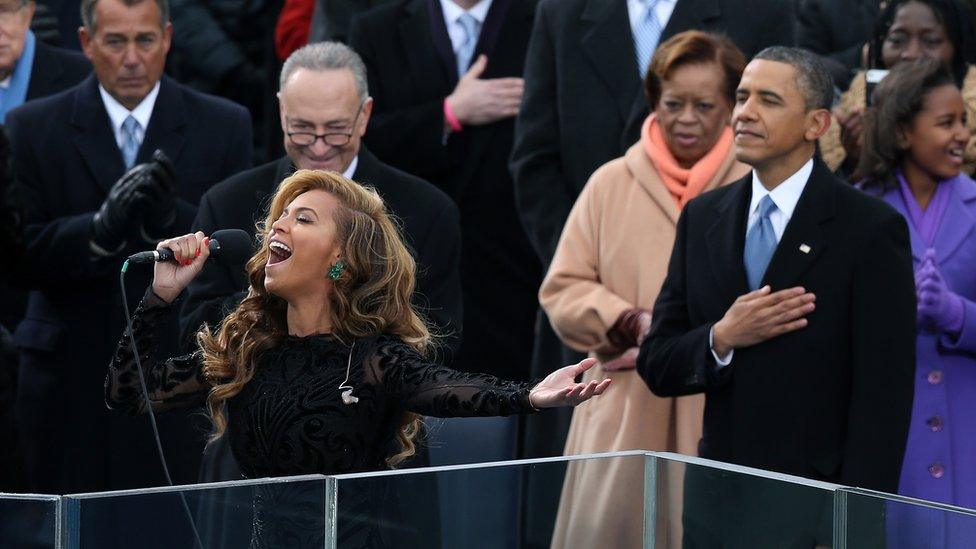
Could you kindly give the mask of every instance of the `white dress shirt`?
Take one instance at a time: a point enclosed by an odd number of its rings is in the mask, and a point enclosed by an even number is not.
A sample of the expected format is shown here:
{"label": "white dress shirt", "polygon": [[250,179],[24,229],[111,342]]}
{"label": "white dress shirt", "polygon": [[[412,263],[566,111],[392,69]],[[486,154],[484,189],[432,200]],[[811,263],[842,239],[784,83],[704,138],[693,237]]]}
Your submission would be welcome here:
{"label": "white dress shirt", "polygon": [[160,81],[152,89],[136,108],[130,111],[107,92],[103,86],[99,85],[99,91],[110,120],[117,144],[121,151],[123,145],[124,137],[122,129],[122,125],[126,118],[131,115],[140,124],[135,136],[137,142],[141,145],[144,139],[146,130],[148,126],[160,88]]}
{"label": "white dress shirt", "polygon": [[358,154],[352,161],[345,171],[341,174],[347,179],[353,180],[353,175],[355,171],[358,166]]}
{"label": "white dress shirt", "polygon": [[[755,171],[752,172],[752,197],[750,203],[746,234],[759,220],[759,203],[768,194],[776,207],[769,215],[777,243],[780,241],[813,170],[814,163],[811,159],[796,172],[770,191],[764,187]],[[726,356],[720,357],[714,352],[713,337],[714,327],[709,334],[709,343],[714,358],[719,369],[723,368],[731,363],[734,352],[730,350]]]}
{"label": "white dress shirt", "polygon": [[479,24],[479,32],[483,26],[493,0],[481,0],[470,9],[466,11],[451,0],[440,0],[441,5],[447,31],[452,44],[453,50],[456,56],[467,37],[465,29],[458,21],[459,17],[466,12],[472,16]]}
{"label": "white dress shirt", "polygon": [[[656,17],[661,29],[662,34],[668,23],[678,0],[659,0],[654,8]],[[645,0],[627,0],[627,4],[629,19],[632,31],[634,31],[638,24],[643,20],[646,15],[647,11]]]}

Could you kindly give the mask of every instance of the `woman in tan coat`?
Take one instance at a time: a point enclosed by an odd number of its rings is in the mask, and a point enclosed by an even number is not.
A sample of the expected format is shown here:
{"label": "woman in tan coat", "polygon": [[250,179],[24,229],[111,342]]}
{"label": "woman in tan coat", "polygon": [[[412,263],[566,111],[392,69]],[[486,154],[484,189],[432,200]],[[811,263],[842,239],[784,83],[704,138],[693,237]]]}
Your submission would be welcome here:
{"label": "woman in tan coat", "polygon": [[[604,165],[592,175],[569,216],[552,263],[540,291],[540,300],[558,335],[569,346],[598,358],[601,362],[586,374],[587,379],[613,378],[614,396],[575,410],[565,449],[566,455],[639,449],[696,454],[701,431],[704,396],[657,398],[634,370],[639,337],[650,327],[651,309],[665,277],[680,210],[696,195],[745,176],[749,168],[735,160],[729,122],[737,85],[746,62],[740,51],[726,38],[694,31],[679,34],[660,45],[652,59],[644,87],[654,111],[645,122],[640,140],[621,157]],[[643,468],[640,458],[573,463],[567,470],[552,547],[641,547],[643,527]]]}

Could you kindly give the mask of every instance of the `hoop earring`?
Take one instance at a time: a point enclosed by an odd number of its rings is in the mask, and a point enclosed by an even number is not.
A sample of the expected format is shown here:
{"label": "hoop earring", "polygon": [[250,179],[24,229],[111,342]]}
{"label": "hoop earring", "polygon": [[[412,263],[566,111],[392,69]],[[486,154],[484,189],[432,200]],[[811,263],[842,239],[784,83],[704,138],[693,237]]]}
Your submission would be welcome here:
{"label": "hoop earring", "polygon": [[332,265],[328,272],[327,277],[333,280],[337,280],[341,275],[345,268],[345,264],[341,261],[339,261]]}

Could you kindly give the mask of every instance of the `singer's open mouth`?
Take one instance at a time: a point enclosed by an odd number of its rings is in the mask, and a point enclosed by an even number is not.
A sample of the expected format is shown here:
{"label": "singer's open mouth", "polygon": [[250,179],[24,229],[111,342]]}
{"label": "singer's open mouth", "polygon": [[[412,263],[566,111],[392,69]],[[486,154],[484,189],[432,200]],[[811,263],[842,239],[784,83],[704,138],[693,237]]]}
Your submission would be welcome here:
{"label": "singer's open mouth", "polygon": [[278,241],[272,241],[269,245],[269,255],[267,265],[273,265],[288,260],[292,254],[292,250],[286,245]]}

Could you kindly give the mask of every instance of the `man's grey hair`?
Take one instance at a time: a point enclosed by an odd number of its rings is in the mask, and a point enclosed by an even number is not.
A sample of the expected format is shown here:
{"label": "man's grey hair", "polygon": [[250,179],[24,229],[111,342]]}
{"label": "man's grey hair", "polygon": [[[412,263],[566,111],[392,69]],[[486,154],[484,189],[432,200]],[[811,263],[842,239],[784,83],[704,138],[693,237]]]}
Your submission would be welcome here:
{"label": "man's grey hair", "polygon": [[352,72],[359,97],[361,102],[365,101],[369,94],[366,68],[361,58],[354,50],[339,42],[319,42],[302,47],[291,54],[282,66],[279,83],[279,91],[281,91],[292,74],[299,69],[304,69],[315,71],[335,70],[348,69]]}
{"label": "man's grey hair", "polygon": [[805,49],[781,46],[774,46],[763,49],[752,60],[766,60],[790,64],[797,72],[797,85],[804,98],[807,110],[822,109],[831,109],[834,97],[834,84],[830,74],[819,57]]}
{"label": "man's grey hair", "polygon": [[[95,7],[99,0],[82,0],[80,8],[81,14],[81,20],[86,30],[91,34],[95,32],[97,25],[97,17],[95,11]],[[169,20],[169,16],[170,12],[168,0],[154,0],[157,5],[160,16],[160,28],[165,28]],[[131,7],[150,0],[121,0],[124,5]]]}

